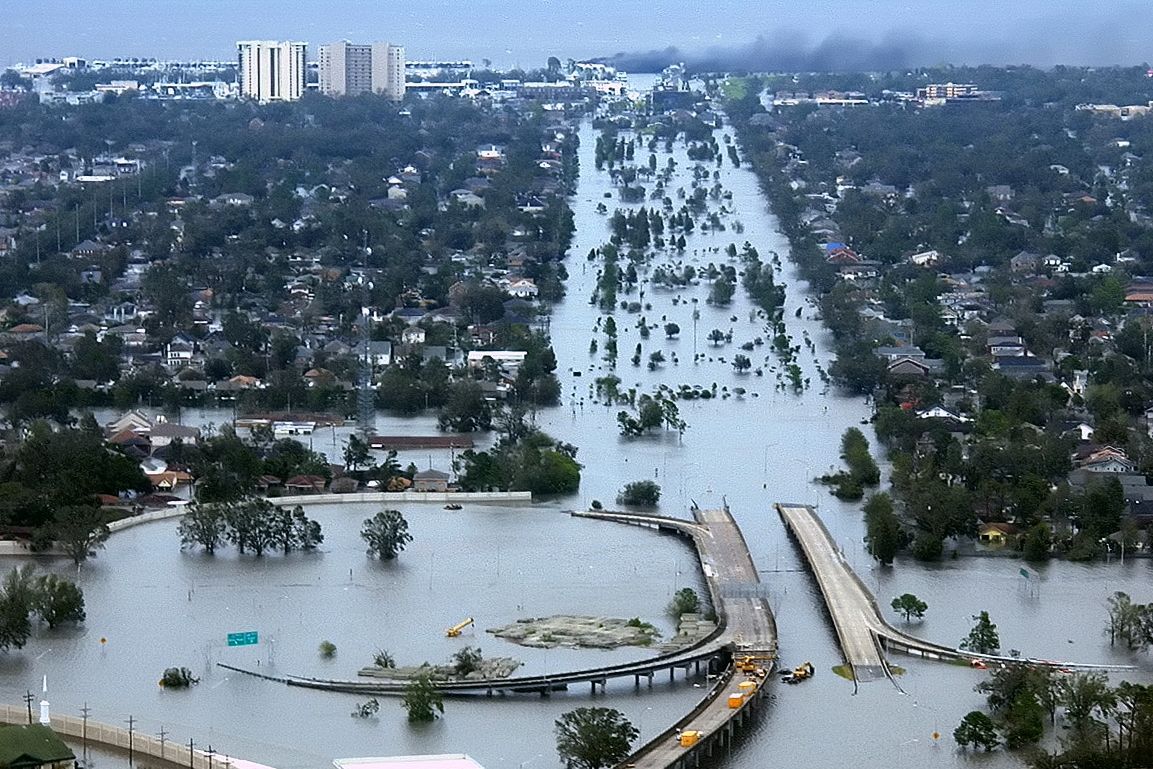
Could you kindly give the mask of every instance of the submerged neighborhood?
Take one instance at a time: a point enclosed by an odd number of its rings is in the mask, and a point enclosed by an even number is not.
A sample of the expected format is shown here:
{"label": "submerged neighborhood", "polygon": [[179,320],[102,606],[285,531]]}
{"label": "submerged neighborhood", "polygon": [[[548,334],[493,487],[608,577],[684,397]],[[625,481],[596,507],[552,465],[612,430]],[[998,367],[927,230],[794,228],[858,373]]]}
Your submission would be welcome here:
{"label": "submerged neighborhood", "polygon": [[[948,750],[959,763],[996,750],[1003,766],[1141,766],[1148,762],[1153,601],[1147,592],[1153,522],[1153,117],[1153,71],[1145,67],[933,66],[871,71],[734,71],[671,60],[659,74],[625,73],[621,60],[549,57],[533,70],[460,60],[412,60],[399,42],[245,40],[235,42],[235,60],[53,57],[9,65],[0,81],[0,555],[9,560],[0,583],[0,768],[143,761],[208,769],[223,761],[252,769],[543,766],[672,768],[780,761],[780,738],[749,727],[762,718],[800,734],[819,716],[845,723],[846,745],[797,744],[797,763],[924,766],[923,749]],[[877,730],[900,738],[902,751],[852,747]],[[517,737],[491,728],[500,706],[516,707]]]}

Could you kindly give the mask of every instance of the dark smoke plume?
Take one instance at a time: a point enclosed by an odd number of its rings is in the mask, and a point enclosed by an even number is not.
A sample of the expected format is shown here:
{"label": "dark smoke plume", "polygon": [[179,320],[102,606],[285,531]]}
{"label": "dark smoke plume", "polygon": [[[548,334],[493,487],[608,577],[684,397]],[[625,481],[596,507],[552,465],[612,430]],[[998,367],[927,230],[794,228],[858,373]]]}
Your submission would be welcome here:
{"label": "dark smoke plume", "polygon": [[939,56],[928,44],[916,37],[889,37],[877,43],[835,33],[812,46],[796,34],[779,33],[771,37],[759,36],[751,43],[736,47],[712,47],[700,52],[683,51],[673,45],[662,50],[633,53],[618,53],[604,61],[626,71],[656,72],[674,63],[684,62],[693,71],[782,71],[813,72],[893,70],[933,63]]}
{"label": "dark smoke plume", "polygon": [[994,34],[965,37],[924,36],[916,32],[892,32],[875,40],[844,33],[834,33],[814,43],[796,31],[781,31],[759,36],[749,44],[727,47],[718,46],[696,51],[674,48],[617,54],[602,60],[628,72],[657,72],[671,64],[684,62],[691,71],[780,71],[803,72],[886,71],[947,64],[968,65],[990,64],[995,65],[1024,64],[1047,66],[1058,64],[1101,66],[1140,64],[1149,60],[1151,48],[1145,35],[1133,31],[1153,27],[1153,4],[1139,7],[1124,6],[1125,13],[1112,13],[1097,6],[1091,17],[1078,19],[1057,15],[1032,19],[1027,26],[1000,29]]}

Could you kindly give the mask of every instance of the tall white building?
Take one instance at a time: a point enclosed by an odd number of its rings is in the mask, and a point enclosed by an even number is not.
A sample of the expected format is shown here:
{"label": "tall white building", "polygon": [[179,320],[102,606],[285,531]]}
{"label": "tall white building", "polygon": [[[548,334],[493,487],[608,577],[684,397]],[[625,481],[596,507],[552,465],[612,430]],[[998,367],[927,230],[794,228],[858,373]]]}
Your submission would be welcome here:
{"label": "tall white building", "polygon": [[353,44],[347,41],[320,46],[318,62],[319,89],[321,93],[331,96],[354,96],[366,93],[378,93],[394,100],[402,99],[405,92],[405,59],[403,47],[381,42],[370,44]]}
{"label": "tall white building", "polygon": [[237,43],[238,53],[240,95],[263,103],[275,101],[294,101],[300,98],[306,87],[306,42],[241,41]]}

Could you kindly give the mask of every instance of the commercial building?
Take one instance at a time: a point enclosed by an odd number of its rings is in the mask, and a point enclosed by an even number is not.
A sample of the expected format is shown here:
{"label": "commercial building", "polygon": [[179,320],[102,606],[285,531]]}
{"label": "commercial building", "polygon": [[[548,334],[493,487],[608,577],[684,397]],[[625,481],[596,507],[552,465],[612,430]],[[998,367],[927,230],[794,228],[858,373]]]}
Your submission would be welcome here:
{"label": "commercial building", "polygon": [[318,59],[318,71],[319,89],[323,94],[331,96],[354,96],[366,93],[378,93],[394,100],[402,99],[405,92],[405,59],[403,47],[383,42],[368,44],[354,44],[347,41],[342,41],[321,46]]}
{"label": "commercial building", "polygon": [[263,103],[277,101],[294,101],[300,98],[306,87],[306,42],[255,41],[241,41],[237,43],[240,91],[241,98],[251,98]]}
{"label": "commercial building", "polygon": [[974,98],[981,94],[976,84],[960,84],[949,82],[942,84],[929,84],[922,88],[917,89],[917,97],[924,99],[951,99]]}

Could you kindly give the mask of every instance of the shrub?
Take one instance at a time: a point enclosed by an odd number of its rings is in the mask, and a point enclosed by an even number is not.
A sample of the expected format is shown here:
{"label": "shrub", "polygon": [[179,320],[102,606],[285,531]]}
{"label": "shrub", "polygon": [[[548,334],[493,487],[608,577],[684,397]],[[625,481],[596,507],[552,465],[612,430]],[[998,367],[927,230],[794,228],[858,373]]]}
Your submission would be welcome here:
{"label": "shrub", "polygon": [[701,606],[701,602],[699,597],[694,589],[687,587],[677,591],[670,603],[668,607],[668,614],[674,618],[679,618],[681,615],[689,613],[699,613]]}
{"label": "shrub", "polygon": [[617,500],[619,504],[635,506],[654,506],[659,502],[661,491],[660,486],[651,480],[632,481],[625,485],[623,489],[618,493]]}
{"label": "shrub", "polygon": [[199,679],[193,676],[190,670],[185,667],[170,667],[165,669],[159,683],[163,688],[187,688],[195,684],[199,683]]}

